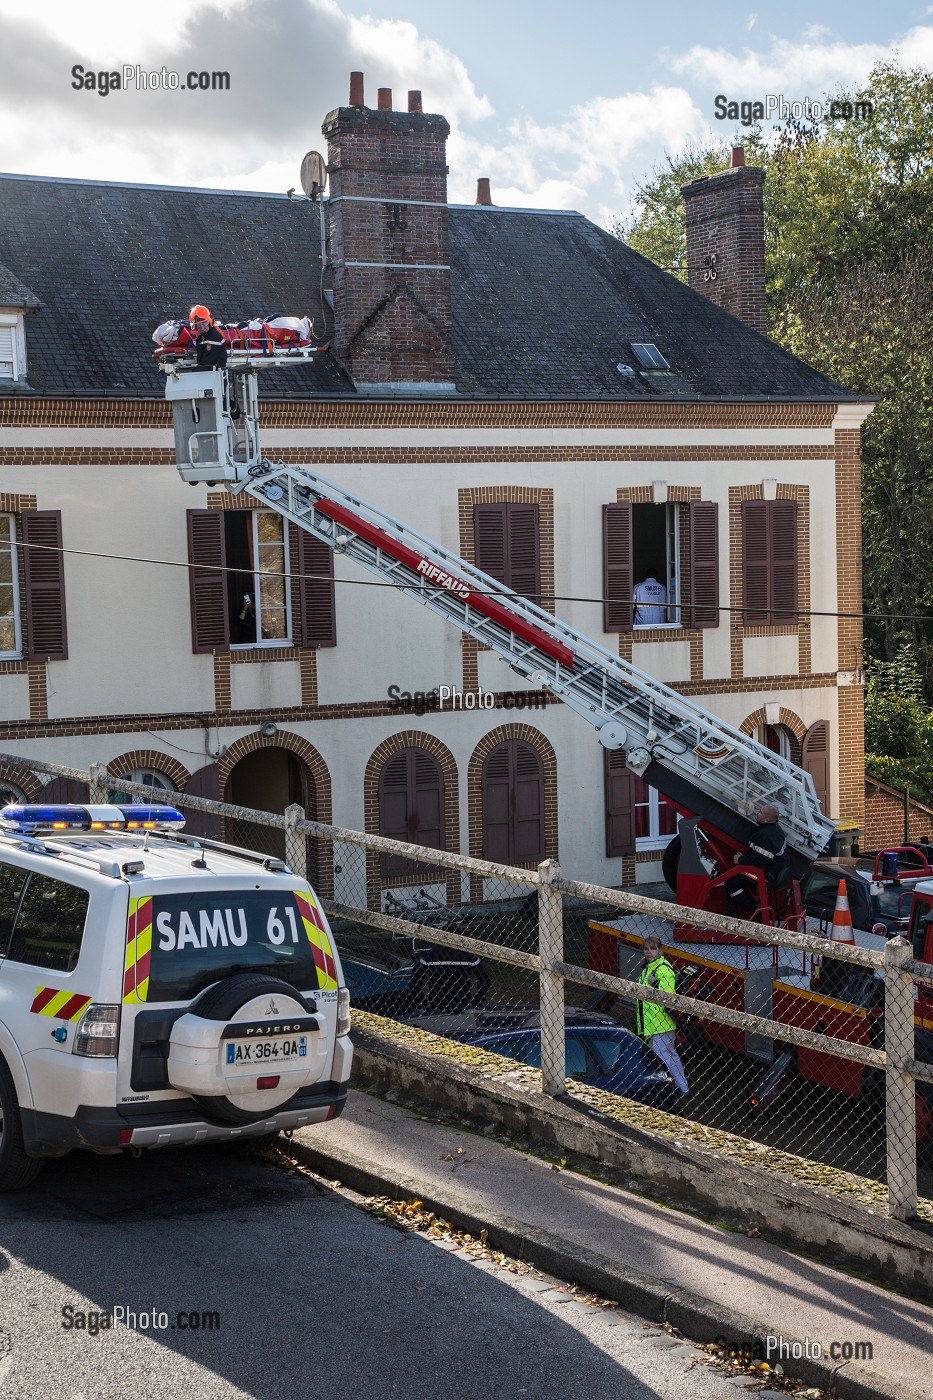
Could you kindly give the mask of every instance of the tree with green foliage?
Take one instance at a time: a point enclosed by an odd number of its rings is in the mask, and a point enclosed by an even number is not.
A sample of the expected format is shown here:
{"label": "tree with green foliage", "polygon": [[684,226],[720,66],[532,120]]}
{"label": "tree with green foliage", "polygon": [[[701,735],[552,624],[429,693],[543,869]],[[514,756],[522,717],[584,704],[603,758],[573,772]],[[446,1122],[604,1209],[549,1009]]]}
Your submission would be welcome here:
{"label": "tree with green foliage", "polygon": [[[876,65],[865,88],[853,94],[833,93],[825,101],[872,102],[875,115],[863,121],[825,117],[815,124],[790,123],[767,141],[756,126],[734,138],[746,148],[746,162],[764,168],[767,296],[773,338],[845,387],[881,400],[867,421],[863,441],[863,533],[866,612],[884,616],[866,620],[867,653],[892,664],[904,644],[911,646],[928,696],[933,697],[933,72],[889,62]],[[635,213],[612,229],[636,250],[686,281],[686,248],[681,187],[692,180],[729,166],[726,144],[691,150],[668,161],[639,188]]]}
{"label": "tree with green foliage", "polygon": [[900,788],[908,786],[920,800],[933,801],[933,712],[924,697],[922,679],[910,646],[904,646],[896,654],[893,661],[869,661],[866,671],[865,724],[866,773]]}

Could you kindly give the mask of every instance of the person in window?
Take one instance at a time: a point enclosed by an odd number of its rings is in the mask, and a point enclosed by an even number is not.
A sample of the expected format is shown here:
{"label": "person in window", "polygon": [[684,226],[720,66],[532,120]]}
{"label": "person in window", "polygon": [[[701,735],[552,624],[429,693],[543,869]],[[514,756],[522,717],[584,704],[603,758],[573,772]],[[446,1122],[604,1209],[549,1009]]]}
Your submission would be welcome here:
{"label": "person in window", "polygon": [[205,305],[197,304],[191,308],[189,315],[189,325],[196,349],[196,360],[198,368],[209,369],[225,368],[227,361],[227,347],[223,335],[214,322],[209,309]]}
{"label": "person in window", "polygon": [[[668,1069],[680,1095],[685,1098],[689,1093],[689,1087],[683,1065],[676,1048],[676,1021],[663,1006],[639,999],[636,1012],[636,1027],[639,1035]],[[664,956],[660,937],[648,936],[643,945],[642,968],[638,984],[671,993],[676,992],[676,975],[673,967]]]}
{"label": "person in window", "polygon": [[250,593],[244,592],[241,597],[239,610],[237,614],[237,640],[241,643],[255,642],[257,638],[257,631],[255,603]]}
{"label": "person in window", "polygon": [[[741,866],[748,866],[762,870],[769,891],[781,891],[789,885],[792,874],[786,836],[779,822],[779,809],[772,803],[761,805],[756,816],[757,825],[746,850],[737,863]],[[759,908],[757,885],[751,878],[738,874],[725,885],[726,894],[740,917],[752,918]]]}
{"label": "person in window", "polygon": [[659,581],[657,571],[653,568],[649,568],[643,581],[635,586],[633,597],[635,603],[634,626],[653,626],[665,624],[667,620],[667,604],[668,598],[666,586]]}

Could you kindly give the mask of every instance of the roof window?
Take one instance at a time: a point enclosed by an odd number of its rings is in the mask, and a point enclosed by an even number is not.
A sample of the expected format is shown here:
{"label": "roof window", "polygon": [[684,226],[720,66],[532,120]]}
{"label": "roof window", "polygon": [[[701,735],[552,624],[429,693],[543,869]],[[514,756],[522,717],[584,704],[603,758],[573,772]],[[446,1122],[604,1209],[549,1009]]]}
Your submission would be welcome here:
{"label": "roof window", "polygon": [[654,343],[631,343],[631,350],[643,368],[651,370],[670,370],[670,365]]}

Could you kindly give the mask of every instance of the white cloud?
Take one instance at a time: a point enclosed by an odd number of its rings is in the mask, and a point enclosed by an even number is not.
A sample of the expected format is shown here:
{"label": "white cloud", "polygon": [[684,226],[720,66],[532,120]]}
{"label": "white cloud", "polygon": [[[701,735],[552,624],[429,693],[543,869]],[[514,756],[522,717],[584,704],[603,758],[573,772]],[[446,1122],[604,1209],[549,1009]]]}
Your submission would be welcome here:
{"label": "white cloud", "polygon": [[746,24],[746,28],[749,32],[755,27],[758,17],[757,13],[753,12],[747,16]]}
{"label": "white cloud", "polygon": [[[48,0],[34,18],[24,18],[21,0],[0,0],[0,51],[11,57],[0,90],[0,117],[4,131],[4,167],[33,173],[172,183],[219,183],[234,176],[251,187],[256,172],[299,160],[310,144],[321,145],[319,122],[327,111],[347,101],[349,71],[363,69],[372,106],[377,85],[396,89],[395,106],[404,109],[407,89],[421,88],[426,111],[442,111],[452,120],[479,121],[491,114],[491,105],[475,88],[463,61],[409,23],[347,16],[335,0],[204,0],[196,7],[176,0],[127,6],[104,0],[85,8]],[[72,87],[72,66],[91,71],[119,69],[124,62],[177,71],[183,80],[188,70],[226,70],[230,75],[230,92],[112,91],[106,96]]]}
{"label": "white cloud", "polygon": [[668,57],[668,65],[673,72],[689,81],[705,83],[717,91],[755,98],[769,92],[800,92],[816,99],[839,84],[848,85],[863,83],[878,62],[898,56],[903,63],[911,65],[929,63],[933,60],[933,26],[916,26],[889,44],[875,43],[850,44],[838,39],[829,39],[825,30],[796,42],[772,36],[768,50],[743,49],[742,53],[698,45],[679,55]]}

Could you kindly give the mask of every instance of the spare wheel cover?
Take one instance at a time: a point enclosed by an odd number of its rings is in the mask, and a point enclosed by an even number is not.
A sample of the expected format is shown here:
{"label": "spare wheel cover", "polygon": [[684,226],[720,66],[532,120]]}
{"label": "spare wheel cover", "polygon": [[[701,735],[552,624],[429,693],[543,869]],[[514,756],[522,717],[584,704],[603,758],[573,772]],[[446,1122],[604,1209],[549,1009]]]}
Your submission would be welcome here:
{"label": "spare wheel cover", "polygon": [[[231,1125],[257,1122],[274,1114],[297,1093],[318,1080],[326,1067],[326,1039],[321,1018],[314,1012],[314,1002],[280,979],[244,972],[210,986],[172,1026],[168,1060],[168,1077],[172,1087],[191,1096],[209,1121]],[[275,1087],[258,1089],[258,1079],[278,1078]],[[267,1051],[273,1045],[279,1051],[274,1056]]]}

